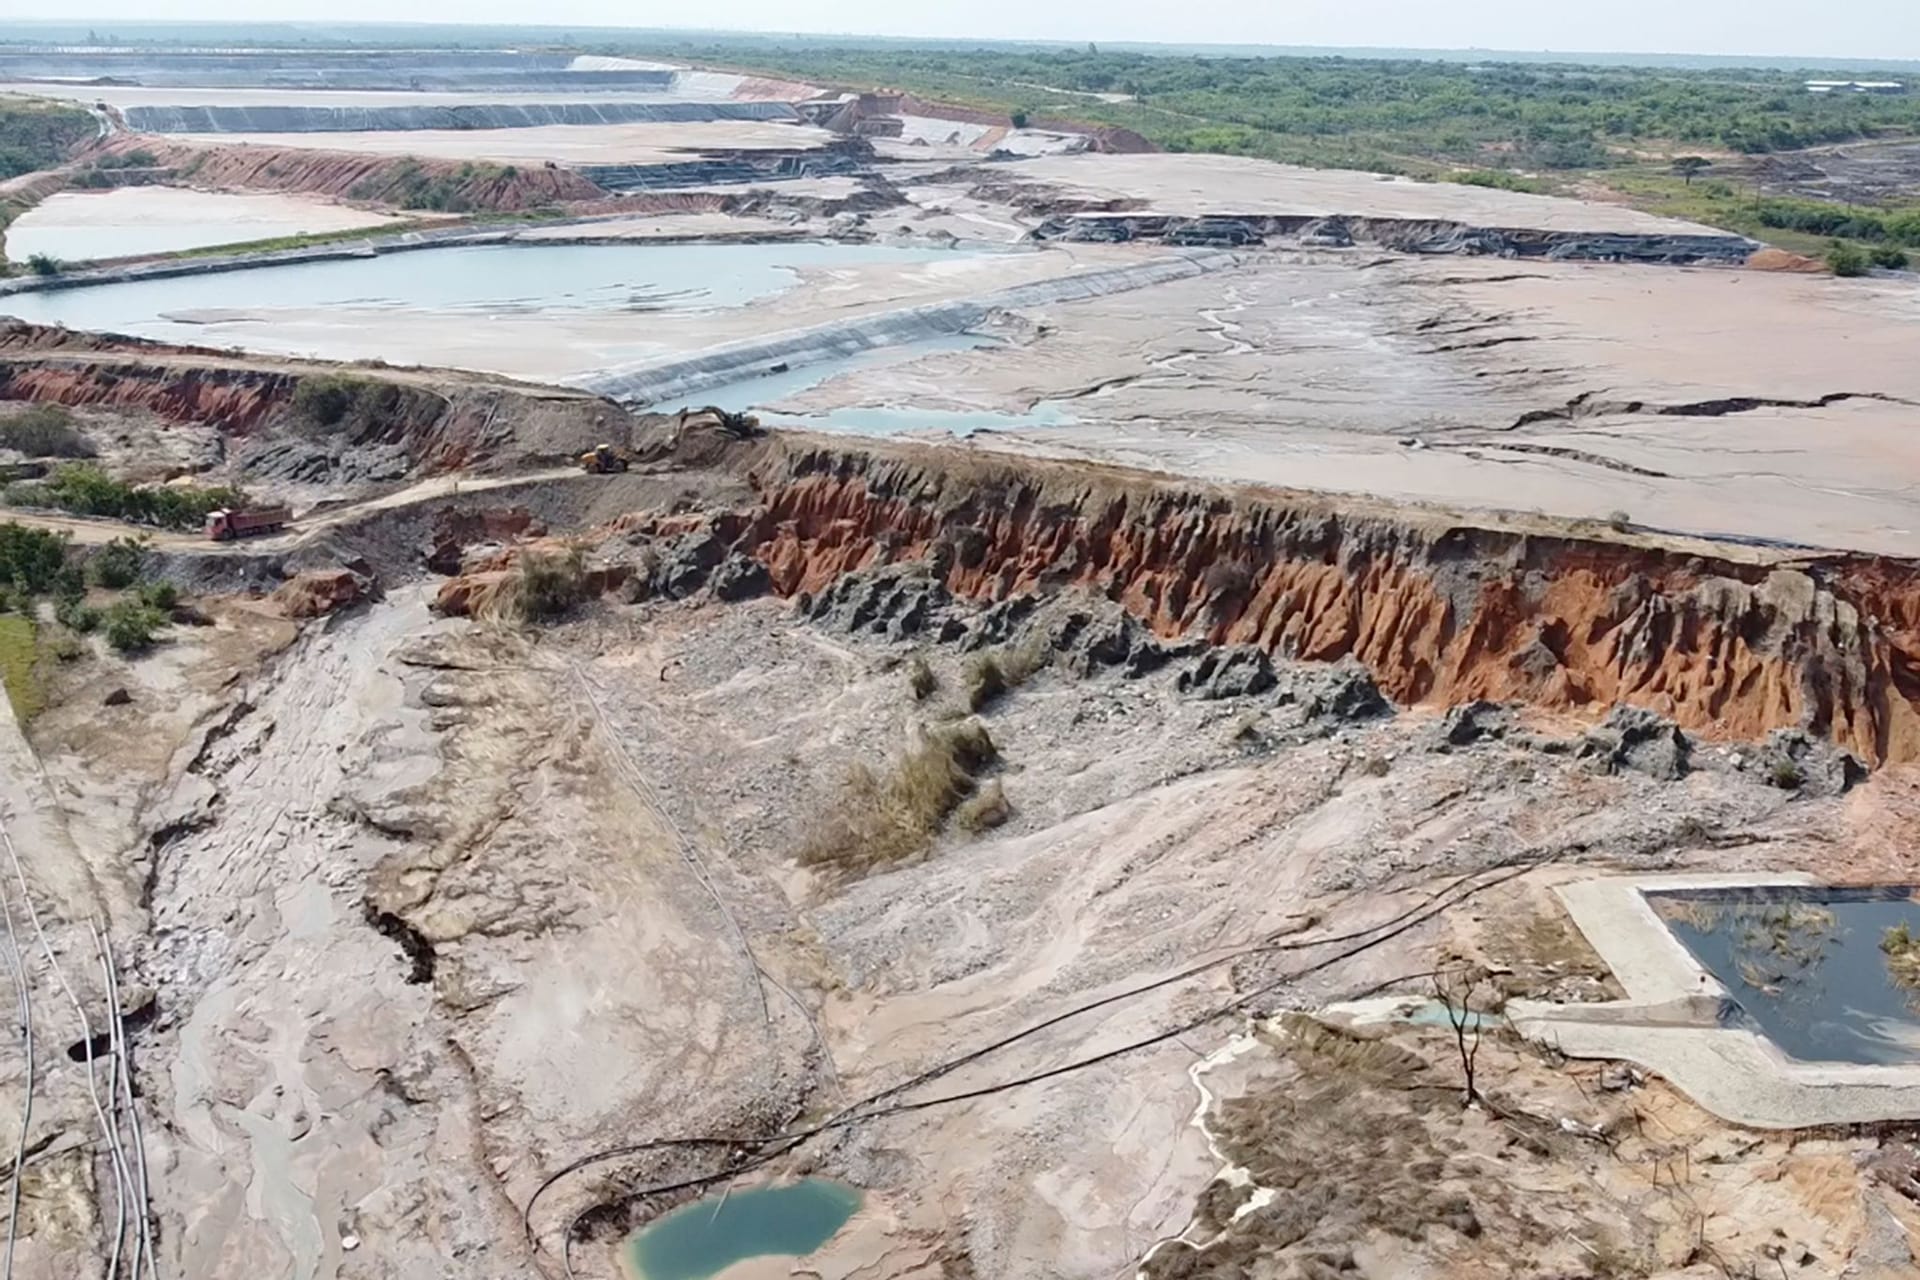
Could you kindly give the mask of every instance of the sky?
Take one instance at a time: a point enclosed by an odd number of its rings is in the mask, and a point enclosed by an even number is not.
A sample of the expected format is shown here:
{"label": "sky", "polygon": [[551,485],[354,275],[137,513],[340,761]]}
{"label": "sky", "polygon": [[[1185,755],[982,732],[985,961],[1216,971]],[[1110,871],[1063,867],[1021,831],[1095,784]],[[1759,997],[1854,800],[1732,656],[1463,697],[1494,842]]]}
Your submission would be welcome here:
{"label": "sky", "polygon": [[652,0],[415,0],[397,5],[391,0],[6,0],[0,7],[9,17],[65,19],[381,21],[524,23],[652,27],[697,25],[706,28],[913,36],[1424,48],[1769,55],[1920,59],[1920,4],[1913,0],[1839,0],[1812,6],[1804,0],[1609,0],[1605,3],[1526,0],[1255,0],[1250,4],[1181,5],[1154,0],[844,0],[809,6],[786,0],[702,0],[698,5]]}

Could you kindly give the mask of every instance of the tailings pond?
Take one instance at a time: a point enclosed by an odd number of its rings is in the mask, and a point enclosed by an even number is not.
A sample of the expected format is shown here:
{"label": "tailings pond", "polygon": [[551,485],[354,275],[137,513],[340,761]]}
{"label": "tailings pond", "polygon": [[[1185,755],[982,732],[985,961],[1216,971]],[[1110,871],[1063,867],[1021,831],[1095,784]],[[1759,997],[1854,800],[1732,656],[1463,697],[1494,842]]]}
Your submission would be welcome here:
{"label": "tailings pond", "polygon": [[1920,1062],[1920,904],[1903,888],[1895,890],[1735,890],[1648,894],[1650,904],[1688,951],[1728,989],[1746,1021],[1797,1060],[1882,1065]]}
{"label": "tailings pond", "polygon": [[[29,321],[185,343],[334,359],[380,358],[395,363],[441,364],[533,377],[571,377],[686,347],[695,330],[812,281],[856,300],[924,270],[944,274],[999,255],[986,251],[808,242],[661,245],[506,245],[451,247],[0,296],[0,312]],[[798,305],[791,326],[818,322]]]}
{"label": "tailings pond", "polygon": [[625,1247],[629,1272],[640,1280],[707,1280],[743,1259],[774,1255],[800,1258],[822,1247],[846,1223],[860,1203],[860,1192],[837,1182],[811,1178],[791,1183],[768,1185],[713,1195],[670,1212],[630,1237]]}

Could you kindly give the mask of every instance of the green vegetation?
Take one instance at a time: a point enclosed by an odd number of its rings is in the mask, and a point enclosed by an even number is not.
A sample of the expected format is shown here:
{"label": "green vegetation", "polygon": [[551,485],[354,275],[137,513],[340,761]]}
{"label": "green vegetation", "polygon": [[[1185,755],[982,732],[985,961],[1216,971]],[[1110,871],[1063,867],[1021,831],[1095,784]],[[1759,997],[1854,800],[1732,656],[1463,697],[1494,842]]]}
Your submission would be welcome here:
{"label": "green vegetation", "polygon": [[430,173],[418,159],[406,156],[376,177],[370,177],[355,185],[348,193],[351,199],[382,200],[405,209],[460,213],[473,211],[472,187],[517,177],[518,170],[512,167],[468,161],[450,173]]}
{"label": "green vegetation", "polygon": [[[801,863],[839,876],[859,876],[923,853],[942,826],[966,801],[985,795],[980,776],[1000,758],[987,728],[975,720],[926,729],[920,741],[892,764],[884,778],[862,764],[852,770],[840,796],[798,854]],[[984,801],[968,817],[969,830],[981,830],[1005,820],[1004,811],[995,818],[991,801]]]}
{"label": "green vegetation", "polygon": [[91,114],[71,105],[15,99],[0,101],[0,180],[54,167],[62,163],[73,148],[96,134],[97,126]]}
{"label": "green vegetation", "polygon": [[65,536],[11,522],[0,524],[0,584],[4,584],[11,600],[45,594],[68,587],[71,580],[66,576],[68,543]]}
{"label": "green vegetation", "polygon": [[222,508],[247,506],[245,493],[232,487],[135,486],[119,480],[94,463],[78,462],[60,466],[46,481],[19,483],[7,487],[5,501],[16,506],[53,508],[84,516],[101,517],[171,529],[192,529],[202,527],[209,512]]}
{"label": "green vegetation", "polygon": [[1879,945],[1885,957],[1889,975],[1894,984],[1909,990],[1920,990],[1920,938],[1913,934],[1906,923],[1902,923],[1886,930]]}
{"label": "green vegetation", "polygon": [[342,430],[358,438],[419,416],[436,417],[443,403],[432,391],[401,386],[393,382],[331,374],[304,377],[292,396],[292,407],[307,423],[324,430]]}
{"label": "green vegetation", "polygon": [[1834,275],[1840,277],[1860,277],[1868,274],[1871,264],[1868,254],[1857,246],[1840,240],[1834,240],[1825,256],[1827,264]]}
{"label": "green vegetation", "polygon": [[[1169,150],[1228,152],[1288,161],[1417,173],[1488,163],[1523,169],[1582,169],[1631,163],[1633,150],[1652,144],[1755,154],[1885,135],[1920,133],[1920,95],[1810,95],[1803,90],[1804,71],[1745,68],[1696,70],[1315,58],[1175,56],[1078,48],[1045,49],[866,46],[822,40],[811,45],[691,36],[655,42],[646,51],[859,88],[886,86],[1040,121],[1060,117],[1129,127]],[[1108,103],[1085,94],[1129,94],[1129,101]]]}
{"label": "green vegetation", "polygon": [[1502,170],[1453,171],[1444,180],[1457,184],[1537,194],[1546,192],[1551,188],[1544,182]]}
{"label": "green vegetation", "polygon": [[36,404],[0,421],[0,446],[31,457],[91,458],[95,453],[94,448],[77,430],[72,412],[59,404]]}
{"label": "green vegetation", "polygon": [[128,588],[140,579],[147,552],[147,545],[143,539],[114,538],[89,556],[85,566],[87,580],[95,586],[116,590]]}
{"label": "green vegetation", "polygon": [[39,652],[37,627],[30,617],[18,614],[0,615],[0,674],[15,716],[22,725],[29,724],[44,706],[45,694],[38,668]]}
{"label": "green vegetation", "polygon": [[140,599],[123,599],[107,608],[102,619],[105,640],[113,649],[124,654],[135,654],[143,652],[152,646],[159,632],[171,623],[168,614]]}
{"label": "green vegetation", "polygon": [[39,276],[48,277],[60,274],[63,269],[63,264],[57,259],[43,253],[35,253],[28,258],[29,269]]}

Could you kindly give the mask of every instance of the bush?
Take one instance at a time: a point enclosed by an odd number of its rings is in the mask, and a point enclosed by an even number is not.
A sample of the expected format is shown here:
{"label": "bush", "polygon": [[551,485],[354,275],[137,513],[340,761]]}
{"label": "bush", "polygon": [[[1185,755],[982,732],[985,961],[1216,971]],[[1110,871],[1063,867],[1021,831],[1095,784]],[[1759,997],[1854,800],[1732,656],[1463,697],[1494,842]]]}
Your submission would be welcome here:
{"label": "bush", "polygon": [[1002,648],[978,654],[968,666],[965,679],[966,703],[970,711],[979,712],[1013,689],[1023,684],[1047,664],[1050,652],[1043,636],[1016,648]]}
{"label": "bush", "polygon": [[115,538],[89,556],[86,565],[86,577],[93,585],[109,589],[123,589],[133,585],[139,579],[146,555],[145,542],[129,538]]}
{"label": "bush", "polygon": [[124,654],[137,654],[151,647],[161,629],[167,626],[169,621],[166,615],[148,605],[132,600],[121,600],[108,608],[103,617],[105,638],[110,646]]}
{"label": "bush", "polygon": [[55,620],[72,631],[81,634],[89,634],[98,629],[102,619],[101,612],[85,603],[82,597],[66,597],[55,606]]}
{"label": "bush", "polygon": [[1893,245],[1881,245],[1871,249],[1869,256],[1872,264],[1877,267],[1893,270],[1906,270],[1910,264],[1910,256],[1902,249]]}
{"label": "bush", "polygon": [[994,779],[958,805],[953,814],[953,823],[959,830],[976,835],[1004,824],[1011,816],[1011,809],[1005,797],[1001,780]]}
{"label": "bush", "polygon": [[1781,760],[1772,766],[1769,776],[1770,783],[1777,788],[1784,790],[1797,790],[1803,786],[1806,780],[1804,771],[1799,764],[1791,760]]}
{"label": "bush", "polygon": [[170,614],[179,602],[179,590],[172,582],[158,580],[142,583],[136,591],[136,598],[144,605],[159,612]]}
{"label": "bush", "polygon": [[13,485],[7,491],[7,500],[21,505],[51,507],[81,515],[103,517],[174,529],[192,529],[202,526],[208,513],[217,509],[249,505],[245,492],[230,487],[132,486],[113,477],[93,463],[72,463],[59,467],[44,483]]}
{"label": "bush", "polygon": [[1826,256],[1826,262],[1833,275],[1845,278],[1860,277],[1869,274],[1870,261],[1865,251],[1858,246],[1835,240]]}
{"label": "bush", "polygon": [[57,403],[33,406],[0,422],[0,445],[32,457],[92,458],[95,454],[94,448],[76,429],[71,412]]}
{"label": "bush", "polygon": [[[919,743],[896,761],[884,779],[862,765],[854,767],[837,802],[799,852],[800,863],[842,875],[861,875],[924,852],[941,826],[966,801],[980,793],[979,775],[998,760],[998,751],[985,726],[974,720],[927,730]],[[990,825],[991,806],[984,804],[971,820]]]}
{"label": "bush", "polygon": [[48,277],[60,274],[63,268],[60,261],[48,255],[43,253],[30,255],[28,259],[28,266],[36,274],[43,277]]}
{"label": "bush", "polygon": [[428,392],[402,387],[393,383],[340,375],[322,375],[302,379],[291,398],[294,412],[310,424],[324,430],[345,430],[359,438],[419,416],[438,416],[440,402]]}
{"label": "bush", "polygon": [[501,608],[511,619],[523,622],[535,622],[555,619],[568,613],[586,598],[583,553],[575,549],[558,555],[528,551],[522,553],[501,598]]}
{"label": "bush", "polygon": [[17,595],[27,597],[48,593],[63,578],[69,544],[65,535],[8,522],[0,525],[0,581],[10,585]]}

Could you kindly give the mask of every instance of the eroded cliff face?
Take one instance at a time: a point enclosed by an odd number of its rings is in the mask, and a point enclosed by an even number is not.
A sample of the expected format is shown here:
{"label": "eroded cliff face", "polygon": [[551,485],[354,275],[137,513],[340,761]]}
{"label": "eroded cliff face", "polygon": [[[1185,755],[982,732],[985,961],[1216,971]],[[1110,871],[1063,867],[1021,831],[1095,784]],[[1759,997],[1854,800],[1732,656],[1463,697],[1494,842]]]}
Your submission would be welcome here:
{"label": "eroded cliff face", "polygon": [[[0,399],[147,413],[169,422],[213,425],[228,437],[312,438],[353,446],[400,446],[417,474],[492,468],[564,458],[602,441],[626,443],[633,432],[630,414],[596,397],[454,373],[407,377],[373,369],[288,361],[267,365],[235,359],[227,353],[18,324],[0,325]],[[303,397],[300,389],[311,382],[315,394]]]}
{"label": "eroded cliff face", "polygon": [[1155,482],[1142,477],[922,451],[889,454],[790,446],[770,448],[750,476],[764,505],[715,520],[725,542],[766,564],[777,593],[815,592],[845,572],[886,562],[925,559],[955,595],[985,600],[1074,585],[1115,599],[1163,636],[1194,635],[1312,661],[1357,657],[1400,703],[1518,700],[1555,710],[1600,713],[1618,702],[1650,708],[1707,737],[1756,740],[1775,727],[1802,726],[1874,763],[1920,759],[1920,565],[1844,555],[1798,562],[1738,561],[1570,535],[1471,527],[1419,513],[1366,512],[1296,495]]}

